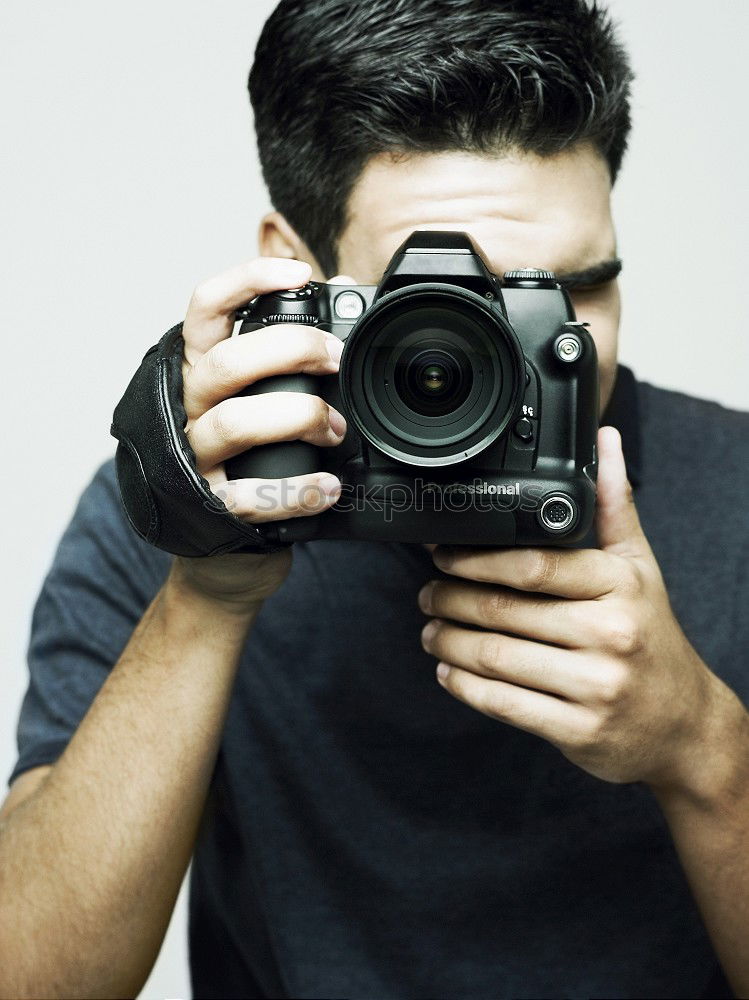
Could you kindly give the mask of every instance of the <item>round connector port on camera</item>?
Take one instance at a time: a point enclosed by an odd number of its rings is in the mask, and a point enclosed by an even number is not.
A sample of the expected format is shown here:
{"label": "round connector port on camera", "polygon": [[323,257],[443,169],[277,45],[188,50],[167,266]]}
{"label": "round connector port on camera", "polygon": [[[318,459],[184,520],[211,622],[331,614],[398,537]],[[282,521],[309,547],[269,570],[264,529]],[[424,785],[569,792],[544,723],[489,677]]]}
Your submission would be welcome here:
{"label": "round connector port on camera", "polygon": [[568,497],[562,494],[555,494],[545,499],[538,513],[538,519],[545,530],[557,534],[567,532],[573,525],[577,519],[577,509],[575,503]]}

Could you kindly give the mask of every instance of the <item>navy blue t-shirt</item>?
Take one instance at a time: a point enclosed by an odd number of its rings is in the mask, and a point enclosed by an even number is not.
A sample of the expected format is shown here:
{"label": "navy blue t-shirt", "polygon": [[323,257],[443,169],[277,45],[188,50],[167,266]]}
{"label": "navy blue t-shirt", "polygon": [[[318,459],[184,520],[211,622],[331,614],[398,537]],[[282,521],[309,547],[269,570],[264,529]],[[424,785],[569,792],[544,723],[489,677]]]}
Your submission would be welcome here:
{"label": "navy blue t-shirt", "polygon": [[[435,660],[421,650],[417,590],[437,573],[423,547],[398,544],[322,541],[296,545],[290,578],[265,604],[246,644],[234,688],[191,870],[190,961],[196,997],[403,998],[614,997],[730,996],[655,800],[643,784],[609,784],[584,773],[545,741],[482,715],[448,695],[435,680]],[[749,517],[749,415],[638,383],[622,368],[606,420],[619,426],[643,524],[666,579],[675,612],[700,655],[745,701],[749,700]],[[30,679],[18,726],[19,759],[10,777],[58,759],[169,569],[170,557],[136,538],[122,514],[111,461],[88,487],[61,544],[35,610],[29,659]]]}

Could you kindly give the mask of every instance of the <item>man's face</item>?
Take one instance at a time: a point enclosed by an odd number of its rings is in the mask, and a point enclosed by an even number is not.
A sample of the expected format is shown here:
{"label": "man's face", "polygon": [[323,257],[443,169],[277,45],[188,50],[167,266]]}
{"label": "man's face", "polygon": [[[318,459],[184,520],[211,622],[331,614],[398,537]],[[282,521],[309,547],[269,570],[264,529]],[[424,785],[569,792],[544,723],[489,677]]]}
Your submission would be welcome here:
{"label": "man's face", "polygon": [[[581,145],[567,152],[544,158],[526,154],[498,157],[461,153],[421,154],[398,160],[385,153],[370,160],[350,197],[348,222],[339,243],[339,270],[362,284],[378,284],[394,252],[415,229],[464,230],[475,240],[495,273],[526,266],[549,269],[561,276],[581,272],[615,257],[615,237],[610,208],[610,181],[606,163],[591,146]],[[588,322],[599,352],[602,410],[611,395],[615,375],[620,306],[617,281],[569,290],[579,320]]]}

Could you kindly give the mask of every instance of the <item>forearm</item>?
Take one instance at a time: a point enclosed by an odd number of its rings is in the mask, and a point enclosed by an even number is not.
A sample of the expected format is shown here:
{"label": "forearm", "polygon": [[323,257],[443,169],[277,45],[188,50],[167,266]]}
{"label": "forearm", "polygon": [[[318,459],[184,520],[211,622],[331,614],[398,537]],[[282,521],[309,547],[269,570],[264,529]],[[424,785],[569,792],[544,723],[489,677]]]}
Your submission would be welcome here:
{"label": "forearm", "polygon": [[13,811],[0,829],[0,996],[124,996],[138,993],[158,953],[195,841],[222,730],[241,648],[258,606],[231,610],[190,590],[173,572],[142,620],[65,751],[40,788]]}
{"label": "forearm", "polygon": [[717,708],[709,737],[696,750],[691,779],[681,787],[654,790],[669,826],[678,854],[707,929],[729,982],[738,997],[749,997],[749,715],[736,697],[721,683],[716,688]]}

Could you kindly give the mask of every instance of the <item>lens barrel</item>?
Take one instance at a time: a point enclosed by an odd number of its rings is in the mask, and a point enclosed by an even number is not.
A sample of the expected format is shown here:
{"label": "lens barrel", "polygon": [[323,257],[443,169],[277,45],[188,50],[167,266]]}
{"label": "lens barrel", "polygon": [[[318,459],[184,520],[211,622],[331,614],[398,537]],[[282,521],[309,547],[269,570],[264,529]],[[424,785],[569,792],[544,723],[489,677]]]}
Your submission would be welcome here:
{"label": "lens barrel", "polygon": [[523,384],[524,360],[517,338],[504,316],[479,295],[454,285],[422,283],[396,290],[378,299],[353,328],[345,344],[340,369],[341,392],[348,413],[360,434],[380,451],[404,463],[420,466],[450,465],[467,459],[486,448],[506,430],[519,405]]}

